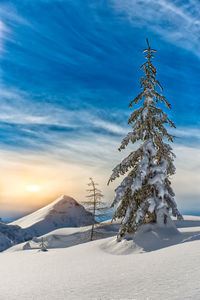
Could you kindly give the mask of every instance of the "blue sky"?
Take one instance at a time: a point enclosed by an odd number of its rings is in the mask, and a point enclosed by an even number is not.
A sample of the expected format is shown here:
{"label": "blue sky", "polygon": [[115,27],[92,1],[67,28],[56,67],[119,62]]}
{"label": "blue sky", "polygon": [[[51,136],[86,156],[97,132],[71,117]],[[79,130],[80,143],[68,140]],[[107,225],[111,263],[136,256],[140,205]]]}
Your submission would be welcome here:
{"label": "blue sky", "polygon": [[[127,124],[129,113],[128,103],[140,92],[139,81],[142,75],[139,68],[144,59],[142,51],[146,46],[144,40],[148,37],[153,48],[157,49],[154,63],[158,72],[158,77],[164,89],[163,93],[172,105],[172,110],[167,112],[178,128],[174,133],[178,136],[174,146],[176,157],[177,174],[172,179],[179,207],[182,212],[200,213],[200,117],[199,85],[200,63],[200,3],[195,0],[186,1],[126,0],[72,0],[35,0],[31,1],[15,0],[0,2],[0,93],[1,97],[0,128],[0,158],[2,165],[1,174],[3,178],[0,200],[2,211],[29,211],[51,200],[60,193],[67,193],[81,201],[85,196],[85,186],[89,177],[93,176],[100,184],[108,201],[112,201],[114,185],[106,188],[106,183],[112,169],[127,153],[118,153],[117,149],[123,136],[130,130]],[[28,185],[38,183],[43,191],[40,196],[30,195],[18,187],[24,179]]]}

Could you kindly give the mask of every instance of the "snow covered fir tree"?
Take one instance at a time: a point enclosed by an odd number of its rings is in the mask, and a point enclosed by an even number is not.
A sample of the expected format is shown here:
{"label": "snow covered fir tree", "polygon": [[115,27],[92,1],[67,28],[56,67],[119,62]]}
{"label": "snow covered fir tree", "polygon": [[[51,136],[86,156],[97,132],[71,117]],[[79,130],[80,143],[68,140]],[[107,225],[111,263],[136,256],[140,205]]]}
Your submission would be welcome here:
{"label": "snow covered fir tree", "polygon": [[174,198],[175,194],[171,186],[170,176],[175,174],[175,167],[173,162],[175,156],[170,145],[166,142],[173,142],[174,138],[167,130],[164,125],[167,124],[174,128],[175,126],[158,104],[162,102],[170,109],[171,107],[165,97],[156,90],[157,86],[162,90],[160,83],[156,78],[157,71],[152,63],[152,59],[156,50],[151,49],[147,38],[147,49],[144,50],[146,61],[139,67],[145,72],[140,82],[141,92],[130,104],[131,108],[133,104],[137,105],[141,101],[143,105],[133,111],[127,123],[132,125],[132,129],[122,141],[119,151],[125,149],[129,142],[135,144],[141,141],[140,145],[136,150],[132,152],[118,165],[114,168],[108,184],[121,175],[125,175],[129,171],[128,175],[124,178],[120,185],[115,189],[116,195],[111,207],[116,207],[113,219],[121,219],[121,224],[118,237],[122,237],[127,233],[134,233],[144,224],[150,223],[154,224],[156,223],[164,226],[171,222],[170,213],[178,219],[183,219],[177,208]]}

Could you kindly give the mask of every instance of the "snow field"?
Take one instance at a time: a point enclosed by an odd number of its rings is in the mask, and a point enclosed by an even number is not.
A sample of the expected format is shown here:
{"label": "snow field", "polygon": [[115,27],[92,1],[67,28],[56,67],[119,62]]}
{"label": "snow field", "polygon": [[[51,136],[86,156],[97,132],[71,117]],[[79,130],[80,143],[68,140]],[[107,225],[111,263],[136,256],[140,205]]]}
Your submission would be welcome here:
{"label": "snow field", "polygon": [[[1,253],[0,258],[1,271],[0,300],[24,300],[28,299],[37,300],[96,299],[100,300],[115,299],[121,300],[130,299],[142,300],[167,299],[190,299],[199,300],[200,290],[199,280],[200,276],[200,227],[181,227],[182,234],[178,235],[176,240],[173,245],[167,244],[164,247],[157,250],[146,252],[140,248],[135,249],[132,240],[117,243],[115,237],[111,237],[66,248],[49,249],[48,253],[38,252],[39,249],[8,252]],[[186,223],[191,225],[195,222],[199,224],[198,216],[196,219],[186,218]]]}

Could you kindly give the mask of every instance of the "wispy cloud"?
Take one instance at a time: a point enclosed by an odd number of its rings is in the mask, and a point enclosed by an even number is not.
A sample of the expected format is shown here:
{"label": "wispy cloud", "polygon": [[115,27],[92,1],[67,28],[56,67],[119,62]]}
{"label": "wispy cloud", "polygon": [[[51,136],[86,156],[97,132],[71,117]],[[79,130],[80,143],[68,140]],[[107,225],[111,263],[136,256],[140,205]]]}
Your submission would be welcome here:
{"label": "wispy cloud", "polygon": [[[79,148],[76,142],[85,144],[88,138],[92,140],[96,138],[102,140],[103,135],[113,136],[120,140],[127,132],[131,130],[131,127],[127,125],[127,119],[128,111],[123,110],[119,110],[112,112],[107,109],[100,109],[90,105],[84,108],[78,108],[69,109],[57,104],[46,102],[41,103],[36,101],[27,93],[10,87],[8,91],[3,85],[0,89],[1,97],[1,109],[0,120],[2,131],[5,126],[10,126],[11,136],[14,135],[13,139],[14,143],[9,147],[19,147],[19,143],[23,148],[25,144],[30,147],[44,148],[55,143],[62,148]],[[199,145],[200,132],[198,127],[179,127],[174,130],[169,129],[171,133],[178,137],[176,143],[186,144],[190,144],[192,139],[193,144]],[[69,144],[61,147],[64,139]],[[7,139],[1,141],[1,144],[7,143]],[[89,146],[86,152],[90,151],[92,148]]]}
{"label": "wispy cloud", "polygon": [[198,127],[195,128],[191,127],[192,128],[188,127],[180,127],[178,128],[177,128],[173,130],[171,130],[172,133],[180,139],[181,138],[185,138],[185,139],[189,138],[190,140],[193,139],[193,141],[197,143],[200,138],[200,128]]}
{"label": "wispy cloud", "polygon": [[0,58],[1,56],[3,51],[5,51],[4,46],[4,40],[5,40],[7,35],[9,31],[8,27],[3,23],[4,22],[0,20]]}
{"label": "wispy cloud", "polygon": [[[99,129],[103,129],[108,132],[116,134],[122,134],[126,132],[126,128],[117,124],[119,120],[116,116],[116,112],[112,114],[110,111],[108,111],[90,106],[89,105],[85,108],[68,109],[60,105],[46,102],[37,102],[32,99],[28,93],[10,87],[7,89],[4,87],[0,87],[1,101],[1,107],[0,122],[3,122],[11,124],[28,125],[44,125],[64,127],[77,128],[82,126],[87,127],[92,127]],[[120,120],[124,118],[126,112],[118,110],[121,115]],[[115,118],[115,123],[108,120],[113,118]]]}
{"label": "wispy cloud", "polygon": [[124,0],[120,1],[116,0],[112,0],[113,6],[116,11],[121,15],[123,13],[129,20],[134,26],[145,27],[160,35],[161,38],[178,46],[191,50],[198,56],[200,56],[199,47],[200,49],[200,11],[199,2],[194,0],[187,1],[146,0],[137,1],[131,0]]}

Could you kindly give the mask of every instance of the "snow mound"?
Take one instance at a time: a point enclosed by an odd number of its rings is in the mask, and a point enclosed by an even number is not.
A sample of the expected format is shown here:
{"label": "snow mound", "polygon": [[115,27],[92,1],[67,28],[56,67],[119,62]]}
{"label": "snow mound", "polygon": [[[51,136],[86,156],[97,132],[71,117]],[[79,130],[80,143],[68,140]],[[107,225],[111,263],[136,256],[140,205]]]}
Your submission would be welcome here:
{"label": "snow mound", "polygon": [[66,195],[62,195],[62,196],[58,198],[53,202],[46,206],[38,210],[37,211],[19,219],[9,224],[20,226],[27,231],[30,235],[35,236],[40,236],[44,234],[54,230],[58,228],[67,227],[75,227],[86,226],[91,224],[93,220],[92,214],[88,211],[74,199]]}
{"label": "snow mound", "polygon": [[120,241],[118,241],[116,237],[114,237],[106,239],[106,241],[100,245],[100,247],[104,252],[109,253],[115,255],[127,255],[133,253],[141,253],[143,252],[142,248],[135,243],[133,239],[127,240],[129,239],[124,239]]}
{"label": "snow mound", "polygon": [[181,242],[183,238],[180,232],[176,228],[175,226],[161,226],[158,224],[145,224],[134,234],[126,234],[126,236],[120,239],[115,238],[117,237],[107,239],[101,246],[102,250],[108,253],[116,255],[125,255],[134,253],[138,253],[149,252],[170,246]]}

